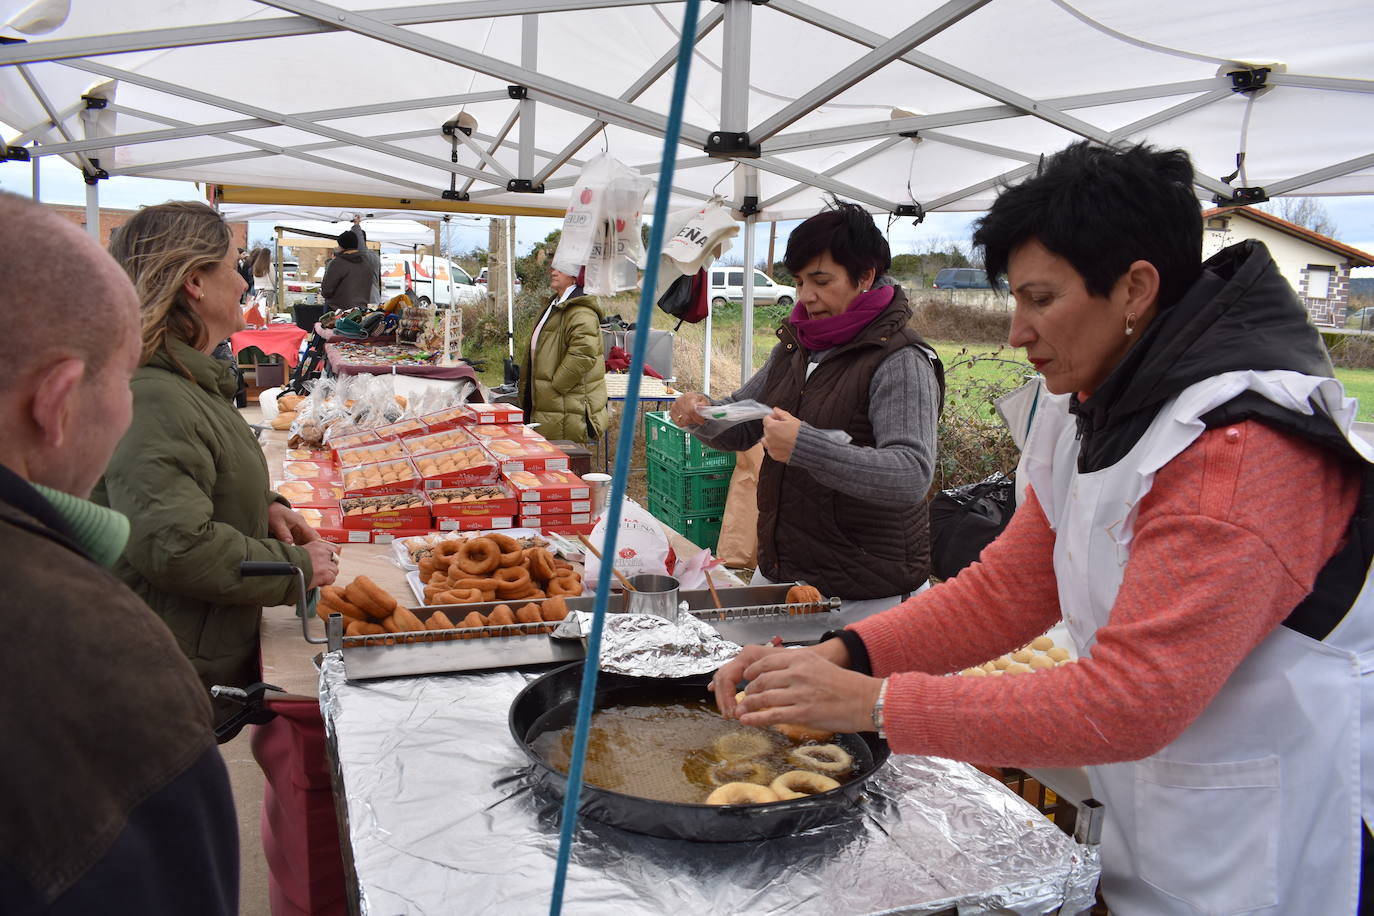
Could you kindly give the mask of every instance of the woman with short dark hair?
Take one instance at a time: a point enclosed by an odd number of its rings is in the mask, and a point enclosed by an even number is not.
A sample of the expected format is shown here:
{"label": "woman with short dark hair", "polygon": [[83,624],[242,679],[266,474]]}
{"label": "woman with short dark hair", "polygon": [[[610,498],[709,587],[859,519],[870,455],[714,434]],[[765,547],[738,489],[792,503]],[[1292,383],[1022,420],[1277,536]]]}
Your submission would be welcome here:
{"label": "woman with short dark hair", "polygon": [[[850,621],[891,606],[925,586],[929,572],[929,532],[925,498],[933,476],[937,418],[943,398],[943,369],[934,351],[908,326],[912,313],[903,291],[886,275],[891,262],[889,245],[867,212],[855,204],[838,202],[804,222],[789,237],[784,261],[798,283],[796,305],[777,331],[779,339],[764,367],[731,396],[715,401],[700,393],[685,394],[672,405],[671,418],[714,448],[743,451],[761,440],[766,450],[758,485],[758,570],[754,582],[806,581],[826,596],[844,599],[842,611]],[[731,426],[701,417],[698,407],[753,399],[773,408],[771,416]],[[827,433],[838,429],[850,439],[843,444]]]}

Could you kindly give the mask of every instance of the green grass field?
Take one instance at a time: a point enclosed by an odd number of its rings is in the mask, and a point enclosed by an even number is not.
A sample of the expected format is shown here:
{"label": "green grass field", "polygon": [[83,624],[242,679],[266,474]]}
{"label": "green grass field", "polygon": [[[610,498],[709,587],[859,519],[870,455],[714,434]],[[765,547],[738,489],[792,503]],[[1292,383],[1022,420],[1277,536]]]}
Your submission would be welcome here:
{"label": "green grass field", "polygon": [[1360,405],[1357,420],[1365,422],[1374,421],[1374,369],[1337,369],[1335,374],[1344,386],[1347,395],[1358,399]]}

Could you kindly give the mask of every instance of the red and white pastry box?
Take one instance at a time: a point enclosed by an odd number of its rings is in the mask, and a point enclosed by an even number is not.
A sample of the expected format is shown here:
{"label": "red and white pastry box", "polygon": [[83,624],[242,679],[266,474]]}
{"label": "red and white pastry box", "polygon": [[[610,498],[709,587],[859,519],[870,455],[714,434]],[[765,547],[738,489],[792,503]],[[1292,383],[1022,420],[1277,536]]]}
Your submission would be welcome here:
{"label": "red and white pastry box", "polygon": [[337,508],[339,501],[344,495],[343,485],[335,483],[327,483],[309,480],[286,480],[277,485],[275,491],[291,503],[293,508],[309,507],[314,508]]}
{"label": "red and white pastry box", "polygon": [[435,522],[437,529],[447,531],[484,531],[515,527],[514,517],[510,515],[501,516],[483,515],[481,516],[468,516],[436,517]]}
{"label": "red and white pastry box", "polygon": [[420,488],[420,475],[414,464],[408,458],[397,460],[342,468],[344,496],[381,496],[407,493]]}
{"label": "red and white pastry box", "polygon": [[504,473],[503,477],[514,489],[521,503],[549,501],[578,501],[590,499],[590,490],[588,484],[575,474],[567,470],[537,472],[527,471],[515,471]]}
{"label": "red and white pastry box", "polygon": [[472,421],[469,413],[465,407],[461,405],[422,415],[416,418],[424,424],[431,433],[445,431],[470,424]]}
{"label": "red and white pastry box", "polygon": [[519,511],[520,505],[513,490],[499,481],[493,484],[465,487],[436,489],[427,491],[432,516],[437,520],[448,517],[513,516]]}
{"label": "red and white pastry box", "polygon": [[590,534],[595,525],[588,513],[577,515],[521,515],[518,520],[519,527],[539,530],[540,532],[573,535]]}
{"label": "red and white pastry box", "polygon": [[419,491],[385,496],[345,497],[340,503],[343,527],[351,529],[363,529],[428,528],[431,521],[429,505]]}
{"label": "red and white pastry box", "polygon": [[340,483],[339,470],[330,461],[312,461],[288,460],[283,463],[283,476],[285,480],[317,481],[321,483]]}
{"label": "red and white pastry box", "polygon": [[544,439],[514,438],[486,439],[482,445],[495,459],[502,473],[525,471],[532,472],[569,471],[569,456]]}
{"label": "red and white pastry box", "polygon": [[356,531],[350,533],[359,535],[370,536],[371,543],[378,544],[388,544],[397,539],[415,537],[422,537],[429,534],[430,530],[426,528],[414,529],[396,528],[398,529],[386,530]]}
{"label": "red and white pastry box", "polygon": [[351,433],[341,434],[328,438],[326,445],[336,459],[339,451],[346,448],[373,443],[380,441],[376,434],[370,430],[360,430]]}
{"label": "red and white pastry box", "polygon": [[339,449],[335,454],[338,462],[341,466],[346,467],[403,459],[407,457],[407,452],[401,441],[391,440],[389,441],[378,441]]}
{"label": "red and white pastry box", "polygon": [[461,448],[476,446],[476,440],[463,429],[455,427],[454,429],[436,432],[403,440],[402,443],[409,454],[414,457]]}
{"label": "red and white pastry box", "polygon": [[423,480],[422,487],[426,491],[440,489],[495,484],[500,477],[495,461],[485,450],[474,444],[468,447],[421,455],[413,459]]}
{"label": "red and white pastry box", "polygon": [[376,428],[375,432],[379,439],[392,440],[422,435],[428,433],[428,427],[422,422],[414,418],[403,420]]}
{"label": "red and white pastry box", "polygon": [[328,450],[319,450],[303,448],[285,449],[284,456],[286,460],[297,460],[332,463],[334,458],[333,453]]}
{"label": "red and white pastry box", "polygon": [[297,507],[296,510],[323,540],[333,543],[349,543],[349,532],[344,528],[339,508],[315,507]]}
{"label": "red and white pastry box", "polygon": [[522,516],[563,516],[590,515],[591,509],[591,500],[576,500],[572,501],[558,500],[556,501],[536,501],[519,503],[519,511]]}
{"label": "red and white pastry box", "polygon": [[480,439],[506,438],[519,439],[535,439],[544,441],[544,437],[535,430],[522,424],[481,424],[467,427],[466,431]]}
{"label": "red and white pastry box", "polygon": [[518,424],[524,421],[523,411],[519,408],[508,404],[476,403],[469,403],[464,405],[468,413],[468,425],[487,424]]}

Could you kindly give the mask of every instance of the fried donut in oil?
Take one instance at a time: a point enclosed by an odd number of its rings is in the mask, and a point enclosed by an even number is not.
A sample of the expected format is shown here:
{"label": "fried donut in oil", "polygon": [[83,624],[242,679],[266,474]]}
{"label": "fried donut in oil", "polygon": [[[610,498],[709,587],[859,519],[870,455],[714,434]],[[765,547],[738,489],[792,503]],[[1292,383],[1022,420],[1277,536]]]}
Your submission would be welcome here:
{"label": "fried donut in oil", "polygon": [[789,760],[801,768],[823,773],[843,773],[849,771],[853,763],[853,757],[846,751],[835,744],[796,747],[788,753]]}
{"label": "fried donut in oil", "polygon": [[738,782],[766,785],[773,780],[773,771],[756,760],[724,760],[711,767],[708,772],[708,778],[713,785],[720,786]]}
{"label": "fried donut in oil", "polygon": [[712,749],[715,755],[722,760],[729,761],[749,760],[769,754],[773,749],[773,744],[763,732],[738,730],[728,732],[716,738],[712,743]]}
{"label": "fried donut in oil", "polygon": [[456,565],[464,573],[470,576],[484,576],[497,569],[500,559],[500,551],[493,539],[486,537],[476,537],[463,542],[459,549]]}
{"label": "fried donut in oil", "polygon": [[803,770],[794,770],[782,774],[771,782],[770,788],[782,801],[819,794],[839,787],[840,783],[830,777],[814,772]]}
{"label": "fried donut in oil", "polygon": [[751,783],[739,782],[726,784],[716,789],[707,796],[705,803],[712,805],[730,805],[761,804],[779,801],[778,796],[768,787]]}

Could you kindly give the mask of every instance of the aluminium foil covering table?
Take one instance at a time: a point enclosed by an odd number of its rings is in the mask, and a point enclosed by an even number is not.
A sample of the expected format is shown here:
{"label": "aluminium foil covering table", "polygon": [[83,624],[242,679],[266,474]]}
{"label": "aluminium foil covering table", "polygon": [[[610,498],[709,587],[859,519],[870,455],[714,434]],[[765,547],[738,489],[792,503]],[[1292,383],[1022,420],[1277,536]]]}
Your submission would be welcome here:
{"label": "aluminium foil covering table", "polygon": [[[563,911],[572,914],[800,914],[935,913],[955,907],[958,913],[1038,914],[1089,909],[1100,869],[1096,848],[1080,846],[1007,788],[966,765],[942,759],[896,755],[869,783],[861,813],[796,837],[749,843],[702,843],[658,839],[580,819],[566,883]],[[342,773],[343,803],[362,912],[378,916],[472,913],[541,914],[548,912],[559,839],[560,798],[538,787],[506,724],[509,702],[536,673],[512,671],[407,677],[348,683],[337,652],[323,656],[320,694],[330,749]]]}

